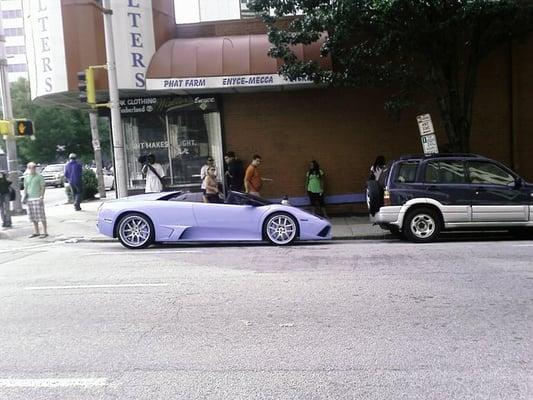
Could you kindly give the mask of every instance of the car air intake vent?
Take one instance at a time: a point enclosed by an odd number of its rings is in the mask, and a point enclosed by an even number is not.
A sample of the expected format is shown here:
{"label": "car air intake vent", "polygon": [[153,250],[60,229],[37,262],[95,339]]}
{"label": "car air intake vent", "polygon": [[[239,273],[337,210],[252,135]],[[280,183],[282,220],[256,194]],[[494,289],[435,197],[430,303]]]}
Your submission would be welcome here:
{"label": "car air intake vent", "polygon": [[332,227],[328,226],[324,228],[318,233],[319,238],[320,237],[326,237],[328,235],[331,228]]}

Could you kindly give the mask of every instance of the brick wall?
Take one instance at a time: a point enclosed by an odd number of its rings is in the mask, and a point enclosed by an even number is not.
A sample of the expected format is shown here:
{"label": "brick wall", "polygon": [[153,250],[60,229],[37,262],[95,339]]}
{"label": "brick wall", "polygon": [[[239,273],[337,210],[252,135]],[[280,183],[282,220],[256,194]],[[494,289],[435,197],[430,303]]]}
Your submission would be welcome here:
{"label": "brick wall", "polygon": [[[370,165],[378,154],[384,154],[389,161],[403,154],[422,152],[415,116],[420,113],[430,112],[433,118],[440,148],[444,149],[447,142],[437,108],[424,106],[403,113],[400,118],[393,118],[386,113],[382,105],[387,93],[374,89],[318,89],[307,90],[241,94],[228,94],[222,96],[225,149],[233,149],[243,161],[248,162],[252,154],[257,152],[264,157],[263,175],[275,179],[264,187],[264,195],[273,197],[285,194],[296,196],[305,194],[304,177],[310,160],[316,159],[327,173],[327,193],[332,194],[363,192]],[[474,102],[471,136],[471,151],[496,159],[513,168],[527,180],[533,182],[533,77],[533,35],[527,39],[514,42],[511,53],[506,45],[494,53],[481,64]],[[426,104],[432,104],[431,99],[426,99]]]}

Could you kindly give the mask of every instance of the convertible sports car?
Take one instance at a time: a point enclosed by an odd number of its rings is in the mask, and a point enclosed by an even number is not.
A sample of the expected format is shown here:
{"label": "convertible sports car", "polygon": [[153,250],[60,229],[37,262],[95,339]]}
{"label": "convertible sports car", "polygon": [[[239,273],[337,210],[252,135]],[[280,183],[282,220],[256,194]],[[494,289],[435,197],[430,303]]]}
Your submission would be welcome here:
{"label": "convertible sports car", "polygon": [[201,193],[164,192],[132,196],[103,203],[98,212],[97,227],[102,234],[113,238],[117,237],[124,246],[131,249],[141,249],[158,242],[237,241],[259,241],[266,240],[276,245],[287,245],[296,240],[318,240],[331,239],[331,226],[328,221],[315,215],[288,205],[276,204],[262,198],[238,192],[230,192],[224,203],[203,203]]}

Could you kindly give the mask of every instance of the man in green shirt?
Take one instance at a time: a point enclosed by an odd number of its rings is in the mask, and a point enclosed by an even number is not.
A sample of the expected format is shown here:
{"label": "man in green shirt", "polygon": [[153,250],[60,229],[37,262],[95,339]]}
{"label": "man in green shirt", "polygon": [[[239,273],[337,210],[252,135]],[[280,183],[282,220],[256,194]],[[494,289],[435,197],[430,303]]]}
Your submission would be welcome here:
{"label": "man in green shirt", "polygon": [[[44,203],[45,183],[44,179],[40,174],[36,172],[36,164],[30,161],[27,165],[28,174],[24,177],[24,202],[27,204],[29,219],[34,225],[34,233],[29,236],[31,238],[35,237],[44,238],[48,237]],[[38,222],[41,222],[43,226],[43,234],[40,234]]]}

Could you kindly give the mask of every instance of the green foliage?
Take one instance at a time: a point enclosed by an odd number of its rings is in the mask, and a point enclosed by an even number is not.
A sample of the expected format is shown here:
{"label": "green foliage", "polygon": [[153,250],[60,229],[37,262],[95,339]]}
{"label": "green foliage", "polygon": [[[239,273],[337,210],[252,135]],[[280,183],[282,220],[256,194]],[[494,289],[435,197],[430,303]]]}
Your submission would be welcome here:
{"label": "green foliage", "polygon": [[[429,93],[439,107],[451,150],[468,151],[474,91],[479,64],[494,49],[533,30],[533,2],[526,0],[279,0],[250,0],[249,5],[252,10],[261,13],[269,28],[269,37],[274,46],[269,55],[282,59],[285,63],[279,71],[290,79],[305,78],[335,86],[347,86],[352,87],[373,86],[393,88],[395,92],[386,105],[387,109],[398,110],[413,104],[414,94],[421,91]],[[290,49],[290,45],[311,43],[317,40],[325,31],[326,39],[321,51],[323,56],[331,56],[334,62],[334,71],[322,71],[316,63],[299,61]],[[283,16],[294,16],[285,30],[277,21]]]}
{"label": "green foliage", "polygon": [[96,175],[93,170],[84,168],[82,172],[83,192],[82,199],[93,199],[96,193],[98,193],[98,183]]}
{"label": "green foliage", "polygon": [[[35,140],[26,139],[17,141],[18,147],[18,152],[21,164],[31,161],[42,163],[51,163],[65,160],[71,152],[76,153],[82,162],[87,163],[94,159],[88,113],[85,111],[69,109],[40,104],[31,101],[29,84],[27,80],[21,79],[11,84],[11,93],[14,118],[28,118],[34,120]],[[108,126],[100,123],[99,127],[103,154],[109,154],[110,143]]]}

